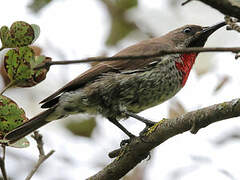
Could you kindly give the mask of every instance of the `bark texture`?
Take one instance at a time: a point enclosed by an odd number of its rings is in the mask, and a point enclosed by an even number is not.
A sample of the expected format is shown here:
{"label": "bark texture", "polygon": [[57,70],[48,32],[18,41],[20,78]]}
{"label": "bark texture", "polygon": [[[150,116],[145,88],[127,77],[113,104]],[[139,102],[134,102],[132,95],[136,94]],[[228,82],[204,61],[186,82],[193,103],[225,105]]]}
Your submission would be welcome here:
{"label": "bark texture", "polygon": [[117,158],[103,169],[93,176],[87,179],[92,180],[112,180],[119,179],[129,172],[132,169],[140,162],[146,158],[151,150],[173,136],[177,135],[190,130],[192,133],[196,133],[200,129],[205,127],[215,122],[232,118],[240,116],[240,99],[233,99],[235,100],[214,105],[194,111],[188,113],[174,119],[164,119],[160,121],[146,132],[144,137],[142,138],[137,137],[127,145],[119,150],[119,154]]}

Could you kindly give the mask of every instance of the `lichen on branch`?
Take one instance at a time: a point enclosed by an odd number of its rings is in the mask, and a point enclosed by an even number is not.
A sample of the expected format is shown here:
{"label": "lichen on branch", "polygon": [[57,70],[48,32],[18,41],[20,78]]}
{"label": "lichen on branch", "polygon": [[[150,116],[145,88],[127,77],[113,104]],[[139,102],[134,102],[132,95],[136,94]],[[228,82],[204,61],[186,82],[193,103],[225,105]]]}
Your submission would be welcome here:
{"label": "lichen on branch", "polygon": [[235,99],[229,102],[225,102],[207,107],[194,111],[185,114],[178,117],[174,119],[165,119],[160,123],[152,129],[148,129],[150,133],[146,133],[147,136],[134,138],[129,144],[123,147],[124,149],[116,150],[115,152],[123,152],[120,157],[117,158],[103,169],[93,176],[87,179],[91,180],[95,180],[99,179],[103,180],[114,179],[119,179],[125,175],[139,163],[146,158],[151,150],[164,142],[170,138],[174,136],[193,129],[191,128],[194,126],[194,132],[196,132],[200,129],[205,127],[215,122],[232,118],[240,116],[240,99]]}

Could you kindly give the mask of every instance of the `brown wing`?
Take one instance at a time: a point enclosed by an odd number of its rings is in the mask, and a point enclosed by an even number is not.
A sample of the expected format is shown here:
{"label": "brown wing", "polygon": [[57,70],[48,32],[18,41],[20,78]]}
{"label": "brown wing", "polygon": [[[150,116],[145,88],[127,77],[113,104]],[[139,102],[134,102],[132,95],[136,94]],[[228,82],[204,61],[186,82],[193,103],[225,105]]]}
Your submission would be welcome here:
{"label": "brown wing", "polygon": [[[64,86],[48,97],[46,98],[42,101],[39,103],[44,103],[53,99],[63,92],[71,91],[81,87],[86,83],[94,79],[98,76],[103,73],[119,70],[133,70],[142,68],[153,61],[153,59],[144,59],[140,60],[120,60],[104,62],[98,64],[94,66],[73,80],[68,83]],[[161,49],[170,47],[169,46],[169,45],[165,43],[165,39],[159,38],[153,38],[155,39],[146,40],[134,45],[124,49],[115,55],[116,56],[138,55],[144,55],[148,54],[155,53]]]}

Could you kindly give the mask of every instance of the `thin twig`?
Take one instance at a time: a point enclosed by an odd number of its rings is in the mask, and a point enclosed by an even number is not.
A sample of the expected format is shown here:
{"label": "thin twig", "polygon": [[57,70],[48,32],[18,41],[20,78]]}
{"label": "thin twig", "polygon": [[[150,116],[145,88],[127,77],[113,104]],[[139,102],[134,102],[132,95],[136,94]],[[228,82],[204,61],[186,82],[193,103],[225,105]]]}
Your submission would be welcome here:
{"label": "thin twig", "polygon": [[41,134],[40,135],[38,131],[34,131],[34,134],[30,136],[36,141],[37,145],[37,147],[39,151],[39,156],[44,156],[45,152],[44,153],[43,144],[44,146],[43,142],[42,138],[43,138]]}
{"label": "thin twig", "polygon": [[183,6],[192,1],[193,0],[187,0],[181,4]]}
{"label": "thin twig", "polygon": [[39,131],[34,131],[34,135],[30,136],[36,141],[37,145],[37,146],[39,153],[39,158],[37,163],[26,178],[25,180],[30,180],[35,173],[43,162],[51,156],[51,155],[56,151],[52,150],[47,154],[45,156],[43,145],[44,144],[42,139],[42,135],[37,132]]}
{"label": "thin twig", "polygon": [[0,50],[1,51],[5,48],[3,47],[1,47]]}
{"label": "thin twig", "polygon": [[240,27],[237,23],[240,21],[238,19],[230,17],[231,16],[225,16],[225,18],[224,18],[227,25],[228,25],[227,28],[229,30],[234,30],[238,32],[240,32]]}
{"label": "thin twig", "polygon": [[53,150],[51,150],[48,154],[43,156],[40,158],[39,159],[37,163],[32,170],[28,176],[27,176],[25,180],[30,180],[35,173],[43,162],[51,156],[55,151]]}
{"label": "thin twig", "polygon": [[138,60],[145,59],[154,58],[169,54],[191,53],[196,52],[196,53],[205,52],[229,52],[236,53],[240,52],[240,47],[220,47],[204,48],[200,48],[196,47],[194,48],[176,49],[172,49],[160,50],[159,52],[152,54],[145,55],[131,56],[123,56],[103,57],[92,57],[84,59],[78,60],[57,61],[55,61],[47,62],[35,67],[35,69],[46,68],[48,68],[53,65],[62,65],[80,63],[99,62],[107,61],[124,60]]}
{"label": "thin twig", "polygon": [[0,93],[1,96],[6,90],[14,85],[14,81],[12,81],[4,87]]}
{"label": "thin twig", "polygon": [[7,176],[5,165],[5,161],[6,147],[5,145],[2,145],[2,150],[3,154],[1,158],[0,156],[0,166],[2,173],[3,180],[7,180],[8,179]]}

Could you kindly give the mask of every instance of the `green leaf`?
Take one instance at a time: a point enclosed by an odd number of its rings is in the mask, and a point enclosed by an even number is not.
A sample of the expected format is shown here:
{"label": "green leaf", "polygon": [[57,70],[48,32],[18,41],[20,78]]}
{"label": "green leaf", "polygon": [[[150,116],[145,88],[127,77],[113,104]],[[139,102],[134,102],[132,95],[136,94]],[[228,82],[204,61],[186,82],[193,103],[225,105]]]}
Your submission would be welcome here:
{"label": "green leaf", "polygon": [[40,27],[39,26],[35,24],[31,24],[32,27],[34,31],[34,38],[32,42],[33,43],[37,40],[40,35]]}
{"label": "green leaf", "polygon": [[32,26],[29,24],[25,22],[21,21],[15,21],[11,26],[9,31],[9,28],[6,26],[2,26],[0,30],[0,38],[2,42],[2,47],[5,48],[14,48],[19,47],[26,46],[31,44],[35,38],[34,34],[34,30]]}
{"label": "green leaf", "polygon": [[24,148],[29,147],[30,144],[28,140],[26,139],[28,138],[23,138],[21,139],[16,142],[12,144],[9,144],[9,146],[16,148]]}
{"label": "green leaf", "polygon": [[28,120],[23,109],[18,107],[18,106],[14,101],[7,97],[2,95],[0,95],[0,139],[2,139],[6,133],[10,132],[11,131]]}
{"label": "green leaf", "polygon": [[89,118],[89,119],[77,121],[71,121],[66,124],[66,128],[74,134],[74,135],[87,137],[91,137],[91,135],[93,131],[96,126],[96,122],[95,118]]}
{"label": "green leaf", "polygon": [[26,79],[30,79],[32,77],[32,73],[34,72],[31,71],[30,62],[33,61],[34,61],[34,53],[32,49],[26,46],[18,49],[12,49],[7,52],[4,58],[4,65],[7,73],[11,81],[13,81],[17,82],[22,81]]}
{"label": "green leaf", "polygon": [[31,61],[31,64],[34,69],[37,65],[38,65],[44,62],[44,61],[46,57],[44,56],[35,56],[34,59],[34,61]]}
{"label": "green leaf", "polygon": [[34,70],[35,66],[42,63],[46,61],[51,61],[51,58],[43,56],[35,56],[33,49],[27,46],[23,47],[21,47],[17,49],[12,49],[8,51],[5,55],[4,60],[4,67],[12,84],[12,85],[22,87],[30,87],[35,85],[39,83],[45,79],[48,71],[48,69],[44,69]]}

